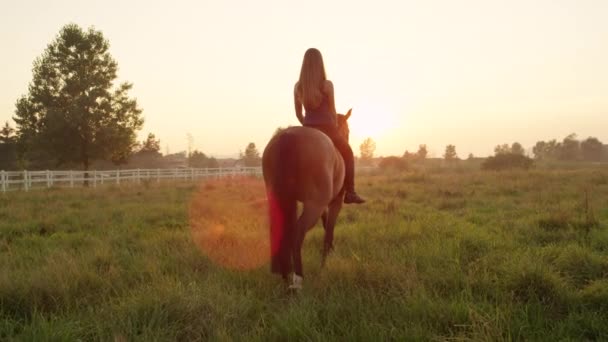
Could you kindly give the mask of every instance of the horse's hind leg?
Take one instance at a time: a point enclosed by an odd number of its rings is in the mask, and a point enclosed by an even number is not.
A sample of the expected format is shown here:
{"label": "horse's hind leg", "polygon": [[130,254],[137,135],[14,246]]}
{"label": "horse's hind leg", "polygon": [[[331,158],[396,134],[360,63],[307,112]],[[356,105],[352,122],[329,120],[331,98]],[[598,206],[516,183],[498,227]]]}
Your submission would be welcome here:
{"label": "horse's hind leg", "polygon": [[[324,207],[316,204],[304,203],[303,211],[296,224],[292,251],[293,255],[294,269],[296,277],[294,277],[294,284],[292,284],[292,288],[301,288],[301,279],[303,276],[303,272],[301,250],[306,232],[316,223],[323,212]],[[295,280],[299,277],[299,283]]]}
{"label": "horse's hind leg", "polygon": [[343,202],[343,193],[340,193],[335,199],[330,202],[328,210],[323,222],[325,233],[323,250],[322,259],[322,266],[324,266],[328,255],[333,248],[334,230],[338,215],[341,210]]}

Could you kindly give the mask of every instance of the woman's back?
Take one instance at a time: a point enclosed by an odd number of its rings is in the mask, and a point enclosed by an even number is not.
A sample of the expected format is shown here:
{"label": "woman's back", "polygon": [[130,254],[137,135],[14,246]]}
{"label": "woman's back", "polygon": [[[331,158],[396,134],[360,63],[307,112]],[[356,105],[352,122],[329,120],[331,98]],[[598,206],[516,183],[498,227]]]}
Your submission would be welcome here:
{"label": "woman's back", "polygon": [[328,97],[324,95],[319,105],[315,108],[308,108],[304,105],[305,112],[304,121],[304,125],[336,125],[335,116],[331,111],[329,102]]}

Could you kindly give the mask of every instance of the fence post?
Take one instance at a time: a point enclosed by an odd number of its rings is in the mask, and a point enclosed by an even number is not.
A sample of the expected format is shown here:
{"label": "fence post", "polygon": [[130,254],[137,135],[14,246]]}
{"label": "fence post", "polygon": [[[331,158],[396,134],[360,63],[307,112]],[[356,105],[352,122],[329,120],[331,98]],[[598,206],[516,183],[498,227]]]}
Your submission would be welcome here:
{"label": "fence post", "polygon": [[70,187],[72,188],[74,187],[74,183],[73,170],[71,170],[69,171],[70,181]]}
{"label": "fence post", "polygon": [[120,170],[116,170],[116,184],[118,184],[119,186],[120,182]]}
{"label": "fence post", "polygon": [[194,178],[194,172],[195,172],[194,168],[191,168],[191,180],[194,180],[195,176]]}
{"label": "fence post", "polygon": [[97,182],[97,171],[96,168],[93,172],[93,178],[94,188],[96,188]]}
{"label": "fence post", "polygon": [[51,187],[50,176],[50,171],[48,170],[46,170],[46,176],[47,188],[50,188]]}
{"label": "fence post", "polygon": [[27,170],[24,170],[23,173],[23,178],[24,186],[26,193],[29,189],[28,178],[28,174]]}
{"label": "fence post", "polygon": [[156,170],[156,174],[157,182],[158,184],[160,181],[160,169],[157,168]]}
{"label": "fence post", "polygon": [[139,185],[141,181],[140,174],[140,169],[138,169],[140,168],[136,169],[136,174],[137,182]]}
{"label": "fence post", "polygon": [[7,181],[6,176],[6,171],[3,170],[0,175],[0,178],[2,182],[2,190],[4,194],[6,191],[6,185]]}

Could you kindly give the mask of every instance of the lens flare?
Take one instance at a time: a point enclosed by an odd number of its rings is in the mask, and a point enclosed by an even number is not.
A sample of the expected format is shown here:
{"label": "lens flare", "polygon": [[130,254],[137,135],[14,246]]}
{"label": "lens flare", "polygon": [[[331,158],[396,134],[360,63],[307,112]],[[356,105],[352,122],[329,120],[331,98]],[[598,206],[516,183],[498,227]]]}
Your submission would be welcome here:
{"label": "lens flare", "polygon": [[193,240],[203,253],[212,261],[224,267],[239,270],[248,270],[257,268],[267,263],[270,258],[270,251],[268,230],[267,207],[264,184],[261,180],[252,178],[231,178],[227,179],[208,181],[201,183],[190,201],[189,214],[190,224]]}

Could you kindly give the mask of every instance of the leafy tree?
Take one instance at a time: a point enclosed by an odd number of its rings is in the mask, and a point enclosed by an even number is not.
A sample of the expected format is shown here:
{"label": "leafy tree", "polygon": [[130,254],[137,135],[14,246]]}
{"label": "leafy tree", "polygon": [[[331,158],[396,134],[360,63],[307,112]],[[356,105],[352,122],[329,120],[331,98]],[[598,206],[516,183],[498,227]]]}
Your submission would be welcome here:
{"label": "leafy tree", "polygon": [[425,160],[428,154],[428,153],[426,144],[423,144],[419,145],[419,148],[416,154],[417,154],[418,159]]}
{"label": "leafy tree", "polygon": [[241,160],[243,161],[244,165],[248,167],[252,167],[261,165],[261,160],[259,152],[253,142],[250,142],[247,146],[244,153],[245,154],[241,153]]}
{"label": "leafy tree", "polygon": [[541,159],[546,158],[547,143],[543,141],[538,141],[535,145],[532,150],[535,159]]}
{"label": "leafy tree", "polygon": [[542,141],[538,141],[532,150],[535,158],[538,159],[553,159],[558,158],[560,153],[561,147],[561,143],[559,143],[554,139],[547,142]]}
{"label": "leafy tree", "polygon": [[0,170],[14,169],[16,167],[17,159],[17,148],[14,135],[14,130],[7,121],[0,131]]}
{"label": "leafy tree", "polygon": [[6,121],[5,124],[0,131],[0,143],[6,143],[4,144],[12,143],[14,140],[14,134],[15,130],[10,126],[8,121]]}
{"label": "leafy tree", "polygon": [[156,138],[154,134],[153,133],[149,133],[146,139],[142,143],[139,152],[143,152],[150,153],[160,154],[160,140]]}
{"label": "leafy tree", "polygon": [[507,144],[503,144],[501,145],[497,145],[494,149],[495,155],[512,153],[511,152],[511,147]]}
{"label": "leafy tree", "polygon": [[132,152],[136,142],[136,131],[141,128],[143,121],[136,100],[129,97],[128,93],[132,85],[126,82],[114,88],[114,82],[117,77],[117,64],[109,52],[109,44],[100,31],[91,28],[85,31],[75,24],[69,24],[62,28],[55,40],[49,44],[43,55],[35,60],[33,70],[33,79],[29,87],[29,93],[21,97],[16,104],[16,120],[19,141],[24,147],[24,152],[30,158],[36,155],[45,155],[58,165],[74,163],[82,164],[84,171],[88,170],[90,162],[96,159],[108,159],[117,163],[124,162]]}
{"label": "leafy tree", "polygon": [[215,168],[219,167],[219,163],[215,158],[206,156],[204,153],[197,150],[194,150],[190,155],[188,159],[188,166],[195,168]]}
{"label": "leafy tree", "polygon": [[458,159],[455,146],[450,144],[446,146],[444,155],[444,159],[448,161],[452,161]]}
{"label": "leafy tree", "polygon": [[156,138],[153,133],[149,133],[146,139],[139,144],[136,149],[137,150],[130,158],[129,164],[134,167],[154,168],[159,167],[162,163],[162,155],[160,152],[160,140]]}
{"label": "leafy tree", "polygon": [[589,137],[580,143],[580,147],[583,158],[588,161],[598,161],[602,159],[604,151],[603,143],[598,140],[597,138],[593,137]]}
{"label": "leafy tree", "polygon": [[576,138],[576,134],[572,133],[563,139],[559,155],[561,160],[575,160],[579,159],[580,153],[580,143]]}
{"label": "leafy tree", "polygon": [[417,159],[418,157],[416,153],[408,152],[410,151],[406,150],[403,155],[402,158],[408,161],[413,161]]}
{"label": "leafy tree", "polygon": [[474,157],[473,153],[469,153],[468,158],[466,159],[471,160],[475,159],[474,158]]}
{"label": "leafy tree", "polygon": [[511,145],[510,152],[513,154],[520,155],[524,155],[525,153],[525,151],[523,147],[520,143],[516,142],[515,142]]}
{"label": "leafy tree", "polygon": [[374,154],[376,148],[376,144],[374,140],[370,137],[368,137],[361,143],[360,148],[360,159],[362,163],[362,164],[367,165],[371,164]]}

